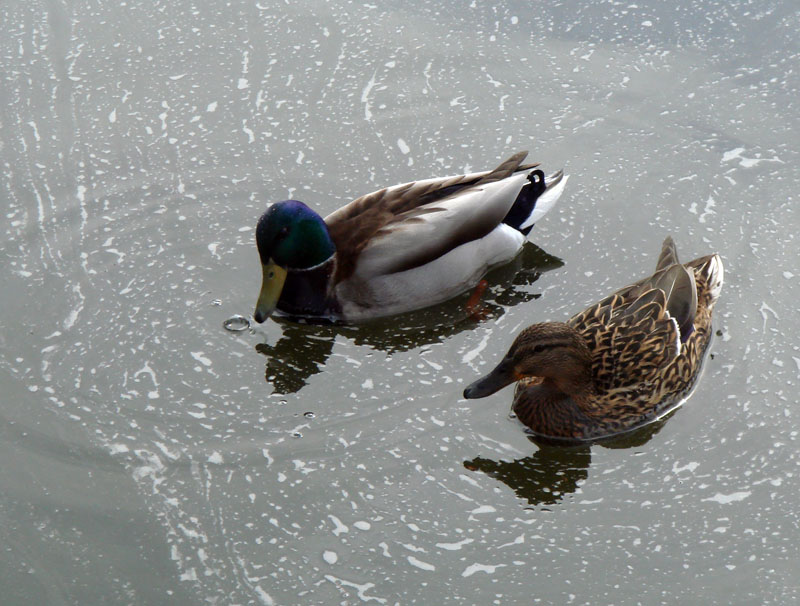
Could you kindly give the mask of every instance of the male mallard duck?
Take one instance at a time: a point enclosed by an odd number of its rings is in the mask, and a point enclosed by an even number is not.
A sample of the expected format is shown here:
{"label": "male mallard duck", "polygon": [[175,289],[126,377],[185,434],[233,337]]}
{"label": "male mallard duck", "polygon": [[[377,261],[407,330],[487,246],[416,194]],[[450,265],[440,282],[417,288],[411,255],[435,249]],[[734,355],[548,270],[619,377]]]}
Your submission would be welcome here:
{"label": "male mallard duck", "polygon": [[533,224],[549,210],[561,194],[567,179],[560,170],[547,180],[537,164],[521,164],[528,153],[523,151],[510,157],[493,170],[452,177],[435,178],[398,185],[361,196],[323,219],[301,201],[289,200],[272,204],[257,222],[256,238],[263,271],[263,283],[254,315],[256,322],[264,322],[276,308],[289,316],[352,321],[400,313],[442,302],[475,285],[490,267],[511,261],[520,251]]}
{"label": "male mallard duck", "polygon": [[564,322],[534,324],[519,334],[506,355],[494,370],[465,389],[464,398],[483,398],[518,380],[512,407],[520,421],[541,437],[578,441],[598,439],[636,428],[662,416],[678,405],[689,393],[698,375],[711,335],[711,314],[723,284],[723,265],[717,253],[680,265],[672,238],[666,237],[653,275],[618,291]]}

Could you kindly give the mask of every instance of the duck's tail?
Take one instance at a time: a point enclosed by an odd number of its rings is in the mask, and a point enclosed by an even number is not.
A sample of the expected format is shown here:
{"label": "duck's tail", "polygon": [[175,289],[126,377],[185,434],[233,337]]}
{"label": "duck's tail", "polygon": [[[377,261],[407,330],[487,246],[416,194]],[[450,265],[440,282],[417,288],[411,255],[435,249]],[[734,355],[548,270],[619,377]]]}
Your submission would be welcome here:
{"label": "duck's tail", "polygon": [[[722,287],[724,279],[724,271],[722,261],[718,254],[713,254],[687,263],[687,266],[693,267],[699,283],[704,283],[702,288],[705,305],[711,308],[719,297]],[[698,285],[698,291],[702,290]],[[698,296],[700,297],[700,292],[698,292]]]}
{"label": "duck's tail", "polygon": [[546,178],[542,170],[536,169],[531,171],[528,176],[529,183],[522,187],[513,205],[504,219],[504,223],[518,230],[527,236],[534,224],[550,210],[563,193],[568,177],[560,170]]}

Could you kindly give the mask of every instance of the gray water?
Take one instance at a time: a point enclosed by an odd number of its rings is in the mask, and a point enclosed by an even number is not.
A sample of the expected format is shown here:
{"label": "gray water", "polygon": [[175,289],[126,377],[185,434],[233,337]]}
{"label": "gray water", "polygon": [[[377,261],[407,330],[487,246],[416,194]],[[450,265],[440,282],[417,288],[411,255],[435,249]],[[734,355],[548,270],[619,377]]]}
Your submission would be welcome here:
{"label": "gray water", "polygon": [[[797,507],[800,348],[797,186],[800,181],[800,10],[790,1],[484,3],[397,1],[385,3],[321,2],[48,2],[11,0],[0,5],[0,151],[3,212],[0,367],[0,589],[4,604],[794,604],[800,597],[800,515]],[[261,280],[253,226],[268,202],[295,196],[326,214],[361,193],[412,179],[484,169],[523,148],[549,172],[563,167],[572,175],[563,199],[532,231],[532,243],[514,265],[492,274],[483,317],[471,317],[456,303],[358,327],[317,327],[275,322],[233,334],[222,327],[226,318],[251,314]],[[480,402],[461,399],[463,387],[493,365],[522,326],[538,321],[564,319],[612,290],[651,272],[664,235],[670,233],[685,260],[716,251],[724,258],[726,282],[715,313],[717,336],[694,396],[666,422],[623,444],[569,449],[539,448],[509,416],[510,388]]]}

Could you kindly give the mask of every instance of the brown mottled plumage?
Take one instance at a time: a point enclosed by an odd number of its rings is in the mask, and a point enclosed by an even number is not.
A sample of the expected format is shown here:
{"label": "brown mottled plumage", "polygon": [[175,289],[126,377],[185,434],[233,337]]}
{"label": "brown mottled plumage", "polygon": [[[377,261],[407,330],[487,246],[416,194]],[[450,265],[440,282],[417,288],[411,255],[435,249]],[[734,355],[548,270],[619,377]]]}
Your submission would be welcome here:
{"label": "brown mottled plumage", "polygon": [[570,440],[593,440],[633,429],[655,420],[676,406],[688,395],[696,380],[711,336],[711,314],[723,283],[723,266],[718,254],[706,256],[680,265],[672,238],[667,237],[653,275],[618,291],[574,316],[565,323],[541,323],[528,327],[515,340],[506,356],[494,370],[468,387],[463,394],[468,398],[484,397],[517,380],[513,409],[521,421],[535,433],[545,437]]}

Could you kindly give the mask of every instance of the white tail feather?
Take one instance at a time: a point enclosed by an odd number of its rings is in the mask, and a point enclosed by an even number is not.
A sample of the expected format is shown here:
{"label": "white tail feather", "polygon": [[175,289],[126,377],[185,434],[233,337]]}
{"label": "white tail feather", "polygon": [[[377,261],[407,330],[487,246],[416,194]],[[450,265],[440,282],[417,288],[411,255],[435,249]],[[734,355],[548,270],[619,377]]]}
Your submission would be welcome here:
{"label": "white tail feather", "polygon": [[715,254],[709,262],[707,268],[708,282],[710,290],[710,294],[713,301],[716,301],[720,294],[724,279],[724,271],[722,262],[719,255]]}

